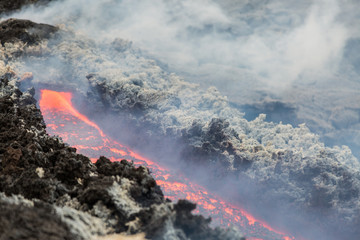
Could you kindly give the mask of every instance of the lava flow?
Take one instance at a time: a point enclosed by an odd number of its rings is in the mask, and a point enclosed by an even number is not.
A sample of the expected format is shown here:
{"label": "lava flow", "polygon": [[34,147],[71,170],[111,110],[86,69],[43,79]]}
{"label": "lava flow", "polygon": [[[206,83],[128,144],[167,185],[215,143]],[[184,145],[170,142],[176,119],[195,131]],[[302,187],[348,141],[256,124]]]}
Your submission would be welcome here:
{"label": "lava flow", "polygon": [[269,239],[294,240],[294,237],[273,229],[267,224],[255,218],[241,208],[231,205],[215,195],[210,193],[204,188],[191,182],[190,180],[178,174],[175,174],[152,161],[143,157],[126,147],[107,137],[99,127],[99,126],[77,111],[71,103],[72,94],[68,92],[57,92],[49,90],[41,90],[41,97],[39,104],[47,126],[47,130],[49,134],[58,135],[66,142],[77,148],[78,152],[87,156],[94,162],[100,156],[105,156],[114,161],[119,161],[125,158],[132,161],[137,165],[142,165],[148,167],[151,171],[157,183],[162,189],[166,197],[174,201],[185,198],[196,203],[198,207],[196,211],[206,216],[211,216],[213,223],[218,226],[228,226],[233,225],[240,229],[245,236],[250,240],[265,240]]}

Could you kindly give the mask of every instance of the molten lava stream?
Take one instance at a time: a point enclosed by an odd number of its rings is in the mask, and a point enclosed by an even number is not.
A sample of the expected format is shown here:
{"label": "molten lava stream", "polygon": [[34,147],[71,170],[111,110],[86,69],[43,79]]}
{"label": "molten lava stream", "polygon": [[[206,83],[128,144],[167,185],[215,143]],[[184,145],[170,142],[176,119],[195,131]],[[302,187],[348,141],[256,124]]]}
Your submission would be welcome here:
{"label": "molten lava stream", "polygon": [[125,158],[131,160],[137,165],[144,165],[150,169],[159,186],[161,186],[165,196],[174,201],[184,198],[197,203],[198,207],[196,211],[204,215],[211,216],[214,224],[218,226],[228,226],[232,225],[238,227],[248,239],[257,240],[277,239],[286,240],[296,239],[294,237],[273,229],[267,224],[257,219],[242,209],[226,202],[217,196],[208,192],[202,187],[193,183],[183,176],[176,175],[152,161],[143,157],[117,142],[107,137],[98,126],[76,110],[71,102],[72,94],[68,92],[57,92],[49,90],[41,90],[41,98],[39,104],[47,126],[47,130],[49,134],[58,135],[66,142],[77,148],[78,152],[87,156],[93,161],[96,161],[99,156],[105,156],[109,158],[113,161],[118,161]]}

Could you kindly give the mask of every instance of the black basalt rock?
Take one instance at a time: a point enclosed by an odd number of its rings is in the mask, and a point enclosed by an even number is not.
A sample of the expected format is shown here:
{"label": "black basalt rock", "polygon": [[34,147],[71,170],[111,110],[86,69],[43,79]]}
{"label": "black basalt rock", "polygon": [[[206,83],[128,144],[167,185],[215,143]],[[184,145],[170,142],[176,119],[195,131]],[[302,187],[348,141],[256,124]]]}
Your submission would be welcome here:
{"label": "black basalt rock", "polygon": [[43,24],[35,23],[29,20],[17,19],[11,18],[0,23],[0,40],[3,47],[5,43],[10,43],[21,42],[30,45],[38,44],[41,40],[50,38],[52,34],[54,34],[58,29],[58,28],[47,24]]}
{"label": "black basalt rock", "polygon": [[32,4],[42,5],[51,2],[51,0],[10,0],[12,1],[6,0],[1,0],[0,3],[0,14],[11,12],[21,9],[24,6]]}
{"label": "black basalt rock", "polygon": [[68,226],[55,214],[52,206],[45,204],[37,204],[33,207],[29,206],[20,206],[18,205],[0,201],[0,239],[4,240],[31,239],[45,239],[49,240],[62,239],[67,240],[76,239],[76,235],[72,234]]}

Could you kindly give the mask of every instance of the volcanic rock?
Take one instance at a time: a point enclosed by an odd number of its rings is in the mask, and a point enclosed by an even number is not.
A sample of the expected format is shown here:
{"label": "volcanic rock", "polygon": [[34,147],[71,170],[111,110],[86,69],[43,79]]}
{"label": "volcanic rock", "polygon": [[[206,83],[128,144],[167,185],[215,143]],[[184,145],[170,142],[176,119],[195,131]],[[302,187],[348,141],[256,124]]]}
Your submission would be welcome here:
{"label": "volcanic rock", "polygon": [[0,231],[0,239],[92,239],[98,236],[119,233],[135,234],[144,232],[149,239],[242,239],[240,234],[236,230],[213,229],[209,227],[210,220],[200,216],[195,216],[190,212],[195,209],[195,205],[185,200],[175,203],[165,200],[160,188],[150,174],[148,169],[144,167],[135,168],[133,163],[123,160],[119,162],[112,162],[104,157],[100,157],[96,163],[92,164],[89,158],[76,153],[76,149],[69,147],[58,138],[47,135],[44,122],[41,113],[34,104],[33,89],[24,94],[18,88],[18,79],[11,72],[0,77],[0,211],[0,222],[2,227]]}
{"label": "volcanic rock", "polygon": [[28,20],[16,19],[9,19],[0,23],[0,40],[3,47],[5,43],[14,43],[20,41],[27,44],[32,45],[37,43],[41,40],[45,39],[50,38],[51,34],[57,31],[56,27],[46,24],[39,24]]}
{"label": "volcanic rock", "polygon": [[31,4],[45,4],[51,1],[52,0],[13,0],[9,1],[5,0],[1,0],[3,1],[0,1],[0,14],[7,13],[12,11],[17,10],[24,6]]}
{"label": "volcanic rock", "polygon": [[71,233],[69,226],[61,220],[60,216],[56,214],[53,206],[42,202],[37,202],[35,203],[18,196],[7,197],[2,193],[0,193],[0,223],[2,227],[0,229],[0,239],[69,239],[76,239],[76,235]]}

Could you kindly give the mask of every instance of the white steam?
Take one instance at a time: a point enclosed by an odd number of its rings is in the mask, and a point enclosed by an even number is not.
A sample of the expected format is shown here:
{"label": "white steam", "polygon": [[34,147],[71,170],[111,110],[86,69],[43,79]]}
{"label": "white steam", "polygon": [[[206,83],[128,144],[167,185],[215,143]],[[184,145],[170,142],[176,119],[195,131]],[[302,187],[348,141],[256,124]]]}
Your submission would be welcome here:
{"label": "white steam", "polygon": [[[234,3],[230,6],[223,2],[208,0],[163,1],[125,0],[121,1],[113,0],[98,1],[94,0],[84,0],[76,1],[66,0],[53,3],[52,6],[39,10],[32,7],[14,16],[41,22],[56,24],[72,21],[75,29],[84,33],[98,41],[119,37],[132,40],[135,44],[168,65],[172,71],[188,74],[192,81],[196,81],[206,84],[208,81],[223,90],[231,92],[235,84],[235,89],[248,88],[250,76],[253,82],[250,86],[266,86],[277,91],[287,88],[304,74],[314,73],[318,76],[327,76],[335,73],[342,58],[345,45],[350,36],[348,27],[337,18],[342,11],[337,0],[317,1],[304,4],[295,3],[285,12],[279,6],[279,0],[271,4],[258,0],[260,6],[253,5],[257,11],[251,9],[240,15],[252,4],[245,1]],[[224,82],[230,86],[224,88]],[[300,81],[307,81],[304,77]]]}
{"label": "white steam", "polygon": [[290,66],[287,69],[289,75],[293,74],[292,80],[305,71],[320,71],[326,73],[334,73],[338,66],[343,54],[343,51],[349,36],[346,27],[335,20],[338,15],[340,10],[336,1],[332,0],[330,1],[322,1],[317,5],[313,6],[303,25],[291,32],[287,38],[285,48],[286,51],[285,56],[288,61]]}

